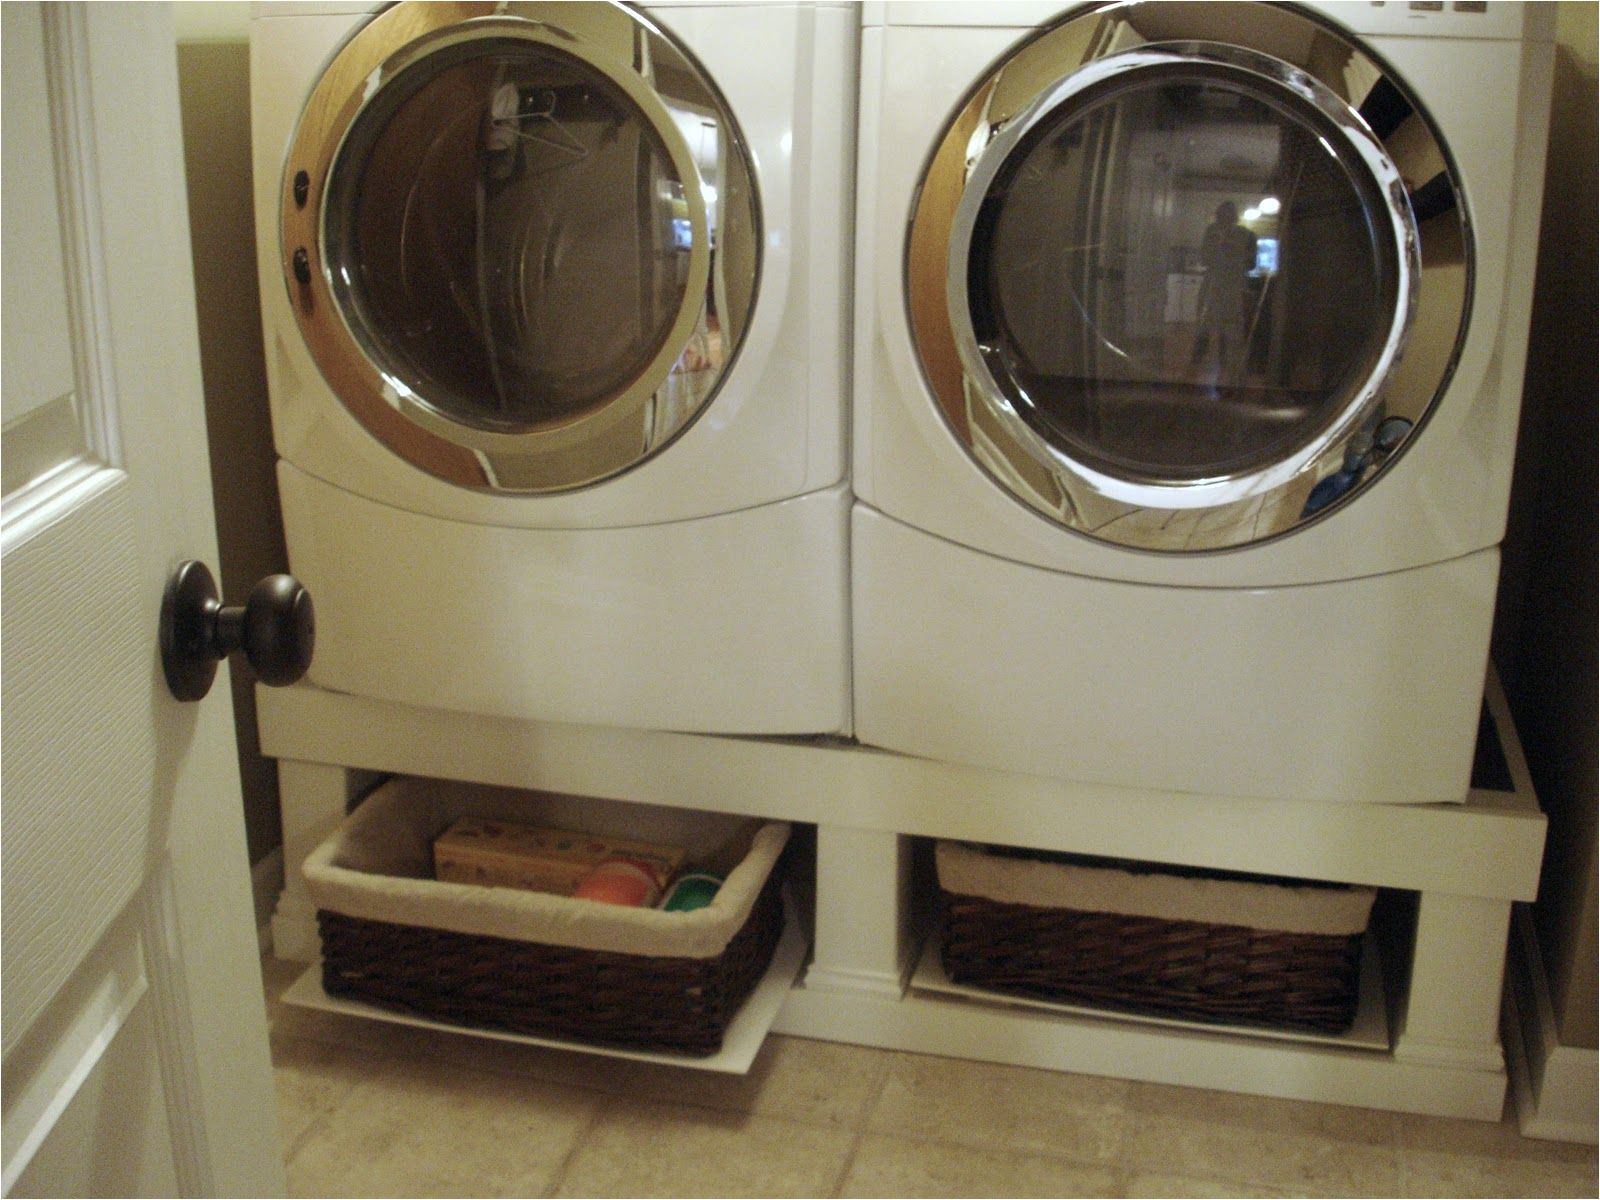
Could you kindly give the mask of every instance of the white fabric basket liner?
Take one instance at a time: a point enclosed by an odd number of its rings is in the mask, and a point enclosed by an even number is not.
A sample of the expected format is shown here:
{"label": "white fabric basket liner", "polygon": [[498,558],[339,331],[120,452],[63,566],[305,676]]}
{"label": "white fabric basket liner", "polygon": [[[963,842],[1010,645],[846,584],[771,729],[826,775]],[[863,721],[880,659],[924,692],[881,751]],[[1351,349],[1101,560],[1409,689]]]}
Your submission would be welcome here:
{"label": "white fabric basket liner", "polygon": [[[789,837],[789,824],[720,814],[415,778],[399,778],[381,785],[306,859],[303,872],[316,907],[350,917],[454,932],[625,954],[706,959],[718,956],[743,926]],[[709,906],[686,913],[634,908],[512,888],[441,882],[433,879],[432,841],[460,816],[475,816],[684,847],[692,869],[726,872],[725,881]]]}
{"label": "white fabric basket liner", "polygon": [[1251,928],[1264,931],[1346,937],[1366,931],[1376,891],[1368,887],[1314,886],[1196,878],[999,856],[961,843],[940,840],[935,851],[939,881],[944,891],[1004,903]]}

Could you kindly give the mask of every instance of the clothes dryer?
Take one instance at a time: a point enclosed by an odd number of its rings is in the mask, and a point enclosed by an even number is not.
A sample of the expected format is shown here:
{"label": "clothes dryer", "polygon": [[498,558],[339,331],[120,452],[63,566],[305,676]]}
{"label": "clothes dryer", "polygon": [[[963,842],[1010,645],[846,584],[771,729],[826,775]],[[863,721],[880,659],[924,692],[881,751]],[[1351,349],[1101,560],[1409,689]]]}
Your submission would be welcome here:
{"label": "clothes dryer", "polygon": [[1534,263],[1553,47],[1548,5],[1192,3],[877,4],[864,10],[858,211],[853,560],[856,729],[862,740],[905,752],[1100,784],[1180,792],[1363,802],[1455,801],[1465,798],[1478,718],[1517,424]]}
{"label": "clothes dryer", "polygon": [[845,338],[857,13],[842,3],[664,3],[262,4],[252,18],[252,101],[261,296],[279,480],[291,567],[318,599],[319,645],[311,682],[330,689],[458,711],[635,727],[746,733],[840,732],[848,728]]}

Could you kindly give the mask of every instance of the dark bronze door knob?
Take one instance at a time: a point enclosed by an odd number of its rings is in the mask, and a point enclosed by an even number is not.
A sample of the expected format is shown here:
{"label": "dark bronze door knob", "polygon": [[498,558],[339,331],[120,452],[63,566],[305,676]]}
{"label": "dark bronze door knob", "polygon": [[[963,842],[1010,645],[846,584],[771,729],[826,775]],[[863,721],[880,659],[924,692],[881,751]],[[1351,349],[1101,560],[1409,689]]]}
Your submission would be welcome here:
{"label": "dark bronze door knob", "polygon": [[200,561],[187,560],[174,569],[166,587],[160,616],[159,643],[166,681],[172,694],[181,701],[198,701],[209,692],[220,659],[242,649],[260,681],[271,686],[287,686],[303,677],[312,660],[315,631],[314,610],[310,593],[288,574],[269,575],[254,586],[243,606],[222,606],[211,571]]}

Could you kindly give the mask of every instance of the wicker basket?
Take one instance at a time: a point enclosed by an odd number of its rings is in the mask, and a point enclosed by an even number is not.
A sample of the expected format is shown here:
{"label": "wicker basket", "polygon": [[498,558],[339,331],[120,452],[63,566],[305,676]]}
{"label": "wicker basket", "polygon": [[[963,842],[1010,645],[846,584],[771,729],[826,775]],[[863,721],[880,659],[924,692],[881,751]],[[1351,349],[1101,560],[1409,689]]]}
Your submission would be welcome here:
{"label": "wicker basket", "polygon": [[[323,983],[329,993],[451,1023],[612,1046],[708,1056],[720,1048],[726,1026],[762,977],[782,932],[781,872],[777,868],[789,827],[720,816],[409,779],[392,781],[370,796],[306,862],[305,874],[317,909],[323,947]],[[691,846],[693,861],[729,871],[713,905],[686,914],[622,908],[567,897],[432,880],[428,856],[432,838],[461,814],[523,820]]]}
{"label": "wicker basket", "polygon": [[936,852],[942,901],[942,961],[951,981],[1035,999],[1189,1020],[1332,1033],[1348,1030],[1356,1013],[1362,938],[1376,893],[1371,889],[1216,872],[1190,871],[1062,855],[1043,860],[941,841]]}

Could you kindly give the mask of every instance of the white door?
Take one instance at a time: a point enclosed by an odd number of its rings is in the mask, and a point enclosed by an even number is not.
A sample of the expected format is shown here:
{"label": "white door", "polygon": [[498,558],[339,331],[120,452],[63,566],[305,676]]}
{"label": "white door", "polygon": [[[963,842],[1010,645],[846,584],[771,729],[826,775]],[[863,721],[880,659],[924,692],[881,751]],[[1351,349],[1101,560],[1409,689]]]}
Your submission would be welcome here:
{"label": "white door", "polygon": [[3,692],[3,1183],[12,1195],[282,1194],[283,1180],[225,678],[202,704],[178,704],[166,691],[157,650],[157,616],[167,572],[182,558],[216,559],[195,327],[172,30],[164,5],[0,5],[3,100],[3,432],[0,436],[0,561]]}

